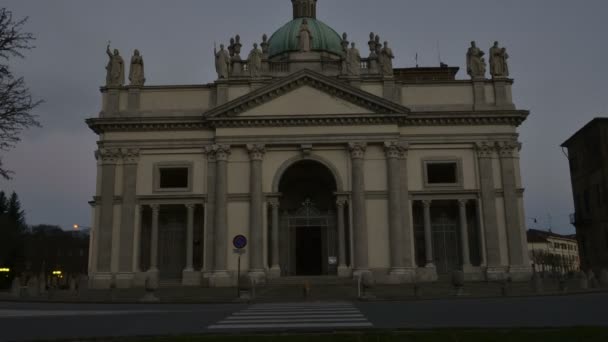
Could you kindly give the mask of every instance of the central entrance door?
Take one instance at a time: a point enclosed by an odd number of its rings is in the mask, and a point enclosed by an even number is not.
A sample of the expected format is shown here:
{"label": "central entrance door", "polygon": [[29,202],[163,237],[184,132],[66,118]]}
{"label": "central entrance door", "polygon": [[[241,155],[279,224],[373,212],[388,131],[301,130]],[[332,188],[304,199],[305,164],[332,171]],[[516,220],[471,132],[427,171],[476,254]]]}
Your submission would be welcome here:
{"label": "central entrance door", "polygon": [[323,274],[323,248],[322,229],[319,227],[306,227],[302,228],[296,228],[296,275],[300,276],[311,275],[319,275]]}
{"label": "central entrance door", "polygon": [[282,276],[305,276],[336,275],[338,248],[335,205],[336,181],[331,171],[322,163],[312,160],[302,160],[290,166],[282,175],[278,189],[282,196],[280,200],[279,257]]}
{"label": "central entrance door", "polygon": [[186,254],[185,250],[186,242],[186,214],[183,206],[165,206],[161,211],[160,217],[159,234],[159,266],[161,279],[166,280],[174,280],[181,279],[183,269],[185,268]]}

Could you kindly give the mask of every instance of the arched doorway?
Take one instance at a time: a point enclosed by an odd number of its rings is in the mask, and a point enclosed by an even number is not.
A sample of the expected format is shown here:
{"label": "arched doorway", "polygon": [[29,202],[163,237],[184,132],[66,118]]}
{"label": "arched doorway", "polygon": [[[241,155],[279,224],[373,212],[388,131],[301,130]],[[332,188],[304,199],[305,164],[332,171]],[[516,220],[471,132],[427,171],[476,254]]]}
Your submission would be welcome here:
{"label": "arched doorway", "polygon": [[300,276],[337,275],[337,258],[338,254],[336,220],[336,198],[337,184],[333,173],[323,164],[314,160],[301,160],[289,166],[281,176],[278,189],[281,194],[280,205],[279,256],[282,276]]}

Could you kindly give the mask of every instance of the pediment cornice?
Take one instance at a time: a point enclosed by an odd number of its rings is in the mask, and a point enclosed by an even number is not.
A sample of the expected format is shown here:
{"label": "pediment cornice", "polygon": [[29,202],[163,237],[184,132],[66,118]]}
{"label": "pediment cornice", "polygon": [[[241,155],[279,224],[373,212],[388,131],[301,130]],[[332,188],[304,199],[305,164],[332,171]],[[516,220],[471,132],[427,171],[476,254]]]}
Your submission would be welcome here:
{"label": "pediment cornice", "polygon": [[309,86],[333,96],[367,109],[375,113],[382,114],[399,114],[404,115],[410,112],[408,108],[354,87],[348,84],[307,69],[304,69],[277,81],[264,86],[225,104],[208,111],[203,116],[207,118],[234,117],[253,108],[269,102],[276,98],[288,93],[303,86]]}
{"label": "pediment cornice", "polygon": [[274,116],[262,117],[221,117],[211,118],[189,117],[143,118],[104,118],[90,119],[86,121],[90,128],[97,134],[114,131],[164,131],[195,130],[234,127],[282,127],[305,126],[342,126],[365,125],[394,124],[401,126],[469,126],[492,125],[505,125],[519,127],[529,115],[528,111],[515,111],[454,112],[412,112],[406,116],[402,114],[386,114],[382,115],[370,114],[356,114],[313,116],[288,116],[278,117]]}

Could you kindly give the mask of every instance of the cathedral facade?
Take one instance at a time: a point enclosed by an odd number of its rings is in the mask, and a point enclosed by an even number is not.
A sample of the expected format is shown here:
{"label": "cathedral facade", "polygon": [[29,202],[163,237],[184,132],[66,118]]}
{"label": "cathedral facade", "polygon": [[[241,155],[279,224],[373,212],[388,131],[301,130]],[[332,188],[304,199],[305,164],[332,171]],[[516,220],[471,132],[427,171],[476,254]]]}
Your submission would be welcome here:
{"label": "cathedral facade", "polygon": [[467,79],[456,79],[457,67],[394,68],[394,55],[388,43],[372,32],[364,50],[316,18],[318,0],[293,0],[293,20],[243,54],[240,36],[215,51],[216,82],[192,86],[145,86],[143,57],[137,51],[130,61],[129,82],[125,85],[125,62],[118,51],[108,51],[107,84],[102,88],[103,104],[99,117],[87,120],[87,124],[99,136],[97,188],[94,196],[89,271],[91,285],[97,288],[143,286],[146,282],[218,287],[236,285],[238,257],[232,242],[235,236],[244,235],[248,242],[241,259],[242,274],[262,283],[285,277],[352,277],[369,273],[378,283],[396,284],[417,281],[435,281],[460,269],[469,280],[527,279],[531,271],[527,252],[517,129],[530,114],[513,103],[506,50],[495,44],[486,55],[473,42],[467,54]]}

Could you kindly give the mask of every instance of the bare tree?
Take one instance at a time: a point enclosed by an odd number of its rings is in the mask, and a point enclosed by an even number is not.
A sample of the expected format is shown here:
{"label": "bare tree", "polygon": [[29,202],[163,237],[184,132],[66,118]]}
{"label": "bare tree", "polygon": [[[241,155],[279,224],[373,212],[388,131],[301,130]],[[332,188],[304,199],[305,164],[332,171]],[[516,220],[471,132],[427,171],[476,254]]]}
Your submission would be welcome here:
{"label": "bare tree", "polygon": [[[11,11],[0,7],[0,151],[6,151],[14,147],[20,140],[20,134],[27,128],[41,126],[31,111],[43,101],[35,100],[31,96],[30,91],[22,77],[16,77],[10,70],[8,63],[11,58],[24,58],[23,52],[33,48],[32,43],[35,39],[33,34],[22,31],[28,17],[19,20],[15,20]],[[8,180],[13,172],[4,168],[0,157],[0,177]]]}

